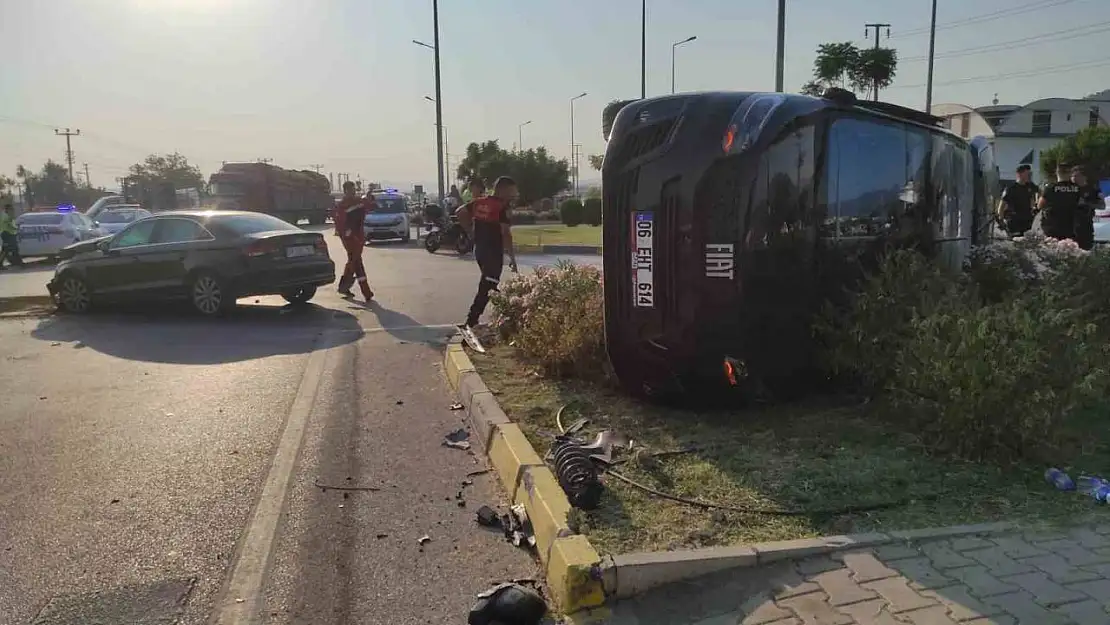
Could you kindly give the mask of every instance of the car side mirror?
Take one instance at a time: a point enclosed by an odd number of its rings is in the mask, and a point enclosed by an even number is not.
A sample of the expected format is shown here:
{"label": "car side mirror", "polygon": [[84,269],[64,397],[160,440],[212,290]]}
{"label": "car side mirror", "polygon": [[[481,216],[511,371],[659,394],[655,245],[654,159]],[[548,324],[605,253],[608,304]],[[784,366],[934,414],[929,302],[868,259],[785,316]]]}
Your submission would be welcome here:
{"label": "car side mirror", "polygon": [[93,222],[92,220],[92,226],[98,228],[101,226],[100,222],[94,220]]}
{"label": "car side mirror", "polygon": [[112,239],[106,239],[97,243],[97,247],[103,254],[109,254],[113,252],[110,246]]}

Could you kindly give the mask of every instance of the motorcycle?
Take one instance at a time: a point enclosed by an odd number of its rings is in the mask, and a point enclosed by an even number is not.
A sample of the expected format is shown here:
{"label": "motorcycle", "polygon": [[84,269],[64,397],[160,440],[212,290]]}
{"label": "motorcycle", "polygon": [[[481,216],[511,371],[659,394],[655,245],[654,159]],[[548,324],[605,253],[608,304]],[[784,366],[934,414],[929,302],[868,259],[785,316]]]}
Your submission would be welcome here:
{"label": "motorcycle", "polygon": [[453,214],[448,223],[444,224],[441,219],[425,224],[424,243],[425,249],[430,253],[434,253],[442,246],[453,246],[459,255],[465,255],[472,251],[474,243]]}

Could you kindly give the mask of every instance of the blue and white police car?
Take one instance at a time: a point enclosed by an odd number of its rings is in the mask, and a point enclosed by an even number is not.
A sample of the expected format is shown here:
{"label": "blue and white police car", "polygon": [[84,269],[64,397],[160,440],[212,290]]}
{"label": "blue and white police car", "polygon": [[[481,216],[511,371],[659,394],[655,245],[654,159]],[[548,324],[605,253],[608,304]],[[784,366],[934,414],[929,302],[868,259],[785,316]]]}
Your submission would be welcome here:
{"label": "blue and white police car", "polygon": [[399,239],[403,242],[409,242],[411,238],[411,224],[407,198],[395,189],[386,189],[372,192],[372,196],[375,202],[375,209],[371,212],[367,213],[364,219],[364,232],[367,241]]}
{"label": "blue and white police car", "polygon": [[65,247],[71,244],[104,236],[95,223],[71,205],[62,205],[53,210],[28,212],[16,217],[17,235],[20,255],[24,257],[48,257],[55,256]]}

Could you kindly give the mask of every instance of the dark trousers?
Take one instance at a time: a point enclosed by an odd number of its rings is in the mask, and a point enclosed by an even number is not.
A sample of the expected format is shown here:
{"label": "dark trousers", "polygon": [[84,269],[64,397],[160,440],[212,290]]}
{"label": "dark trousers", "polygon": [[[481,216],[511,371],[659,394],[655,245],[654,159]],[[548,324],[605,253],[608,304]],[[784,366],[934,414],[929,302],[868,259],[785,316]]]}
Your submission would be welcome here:
{"label": "dark trousers", "polygon": [[10,233],[0,233],[0,267],[2,267],[5,259],[14,266],[21,266],[23,262],[18,250],[18,235]]}
{"label": "dark trousers", "polygon": [[1085,216],[1078,217],[1076,222],[1074,239],[1080,248],[1086,250],[1091,250],[1094,246],[1094,238],[1093,215],[1089,217]]}
{"label": "dark trousers", "polygon": [[476,294],[468,314],[466,321],[467,326],[476,326],[488,303],[491,291],[496,290],[499,285],[503,269],[503,262],[504,252],[500,249],[490,249],[476,248],[475,255],[481,274]]}
{"label": "dark trousers", "polygon": [[340,291],[347,291],[357,281],[363,295],[367,300],[374,296],[369,286],[362,257],[364,246],[363,240],[357,237],[344,237],[342,241],[347,255],[347,261],[342,276],[339,281],[338,287]]}

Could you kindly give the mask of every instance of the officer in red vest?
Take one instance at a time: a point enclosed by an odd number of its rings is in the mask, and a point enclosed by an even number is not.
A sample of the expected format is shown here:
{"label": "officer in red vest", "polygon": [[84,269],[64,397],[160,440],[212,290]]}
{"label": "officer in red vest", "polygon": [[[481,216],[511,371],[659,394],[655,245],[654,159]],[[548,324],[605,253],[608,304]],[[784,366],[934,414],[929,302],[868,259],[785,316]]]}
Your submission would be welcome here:
{"label": "officer in red vest", "polygon": [[373,209],[373,197],[368,193],[366,198],[359,198],[356,192],[355,182],[348,181],[343,184],[344,197],[337,203],[335,218],[337,229],[347,255],[347,260],[343,274],[338,285],[339,293],[345,297],[355,297],[350,288],[357,281],[363,295],[368,302],[375,295],[369,286],[362,257],[365,242],[364,223],[366,213]]}

